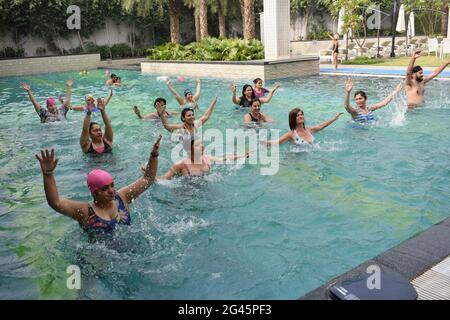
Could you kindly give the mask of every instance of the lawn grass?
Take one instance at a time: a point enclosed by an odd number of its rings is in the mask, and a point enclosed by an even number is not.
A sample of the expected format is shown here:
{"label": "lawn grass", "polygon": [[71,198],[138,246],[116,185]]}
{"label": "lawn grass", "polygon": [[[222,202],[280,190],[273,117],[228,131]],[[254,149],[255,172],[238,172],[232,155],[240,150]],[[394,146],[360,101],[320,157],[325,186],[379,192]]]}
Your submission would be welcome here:
{"label": "lawn grass", "polygon": [[[359,57],[353,60],[343,61],[342,65],[343,64],[356,65],[366,65],[389,66],[399,66],[404,67],[408,66],[411,58],[409,57],[404,56],[397,58],[388,58],[374,59],[363,57]],[[423,67],[436,67],[440,66],[447,61],[449,61],[448,58],[441,59],[433,55],[429,56],[425,55],[416,60],[416,65],[419,65]]]}

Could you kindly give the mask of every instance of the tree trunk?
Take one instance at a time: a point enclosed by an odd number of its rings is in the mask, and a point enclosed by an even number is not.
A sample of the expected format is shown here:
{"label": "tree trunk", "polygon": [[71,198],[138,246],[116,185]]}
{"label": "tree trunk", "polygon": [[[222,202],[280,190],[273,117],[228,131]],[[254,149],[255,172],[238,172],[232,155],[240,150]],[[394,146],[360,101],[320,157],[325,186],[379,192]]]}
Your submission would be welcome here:
{"label": "tree trunk", "polygon": [[307,7],[305,12],[304,21],[304,25],[305,31],[304,40],[308,40],[309,38],[309,23],[310,13],[308,7]]}
{"label": "tree trunk", "polygon": [[194,16],[195,22],[195,26],[196,42],[197,42],[201,41],[200,24],[200,18],[195,9]]}
{"label": "tree trunk", "polygon": [[200,29],[200,33],[201,39],[208,37],[208,32],[207,13],[207,9],[206,0],[198,0],[199,10],[199,17]]}
{"label": "tree trunk", "polygon": [[243,3],[244,9],[243,13],[244,39],[251,39],[255,38],[255,23],[254,4],[254,0],[244,0]]}
{"label": "tree trunk", "polygon": [[170,32],[171,42],[174,43],[179,43],[180,39],[180,34],[179,17],[178,0],[169,0],[168,2],[169,8],[170,28]]}
{"label": "tree trunk", "polygon": [[450,12],[449,11],[449,6],[446,4],[445,3],[441,9],[442,12],[446,12],[441,14],[441,34],[445,36],[445,34],[447,38],[450,38],[450,35],[448,34],[447,33],[447,29],[449,16],[448,16]]}
{"label": "tree trunk", "polygon": [[219,37],[223,37],[224,38],[226,37],[226,33],[225,16],[224,11],[221,4],[220,0],[218,2],[218,14],[219,32]]}
{"label": "tree trunk", "polygon": [[239,3],[240,3],[241,11],[242,20],[242,24],[243,36],[246,32],[246,29],[245,31],[246,26],[244,22],[244,1],[246,0],[240,0]]}
{"label": "tree trunk", "polygon": [[84,53],[84,44],[81,36],[80,31],[77,31],[78,36],[80,43],[81,46]]}

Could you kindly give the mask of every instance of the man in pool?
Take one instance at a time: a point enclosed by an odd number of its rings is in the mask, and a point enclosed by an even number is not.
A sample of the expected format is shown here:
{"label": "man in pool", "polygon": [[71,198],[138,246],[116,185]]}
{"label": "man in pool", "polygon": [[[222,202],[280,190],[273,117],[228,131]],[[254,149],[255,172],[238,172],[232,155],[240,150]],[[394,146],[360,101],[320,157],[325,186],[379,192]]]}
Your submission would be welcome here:
{"label": "man in pool", "polygon": [[46,101],[46,108],[41,107],[41,106],[37,101],[33,94],[30,86],[25,83],[21,83],[21,87],[28,93],[29,98],[33,105],[37,114],[38,114],[40,118],[42,123],[45,123],[65,120],[67,113],[70,108],[71,102],[71,89],[73,82],[72,80],[66,80],[66,98],[64,103],[59,107],[56,106],[56,101],[53,97],[49,97]]}
{"label": "man in pool", "polygon": [[119,77],[115,74],[111,74],[110,78],[112,78],[106,81],[106,85],[110,86],[114,85],[116,86],[120,86],[121,84],[121,78]]}
{"label": "man in pool", "polygon": [[439,67],[434,70],[430,75],[426,76],[423,75],[423,69],[419,66],[414,66],[415,62],[421,55],[421,51],[419,50],[414,52],[409,65],[407,69],[406,78],[406,92],[408,108],[413,109],[425,101],[424,100],[425,84],[426,84],[442,72],[450,63],[450,61],[448,61]]}

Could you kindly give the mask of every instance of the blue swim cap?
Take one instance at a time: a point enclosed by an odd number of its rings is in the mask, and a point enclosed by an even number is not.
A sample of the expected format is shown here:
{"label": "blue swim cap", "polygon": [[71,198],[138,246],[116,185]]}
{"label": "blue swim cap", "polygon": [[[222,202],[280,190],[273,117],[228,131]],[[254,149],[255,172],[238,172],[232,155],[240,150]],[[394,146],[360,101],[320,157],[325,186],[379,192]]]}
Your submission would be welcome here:
{"label": "blue swim cap", "polygon": [[184,96],[187,96],[190,92],[192,95],[192,91],[190,89],[186,89],[185,91],[184,89]]}

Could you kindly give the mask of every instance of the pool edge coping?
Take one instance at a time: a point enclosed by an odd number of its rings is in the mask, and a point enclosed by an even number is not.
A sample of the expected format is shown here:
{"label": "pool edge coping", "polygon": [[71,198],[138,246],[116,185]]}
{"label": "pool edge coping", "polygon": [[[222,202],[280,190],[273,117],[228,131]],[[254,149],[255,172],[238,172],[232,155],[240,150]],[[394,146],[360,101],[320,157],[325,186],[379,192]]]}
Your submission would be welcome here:
{"label": "pool edge coping", "polygon": [[383,271],[392,273],[396,273],[406,278],[410,282],[443,260],[450,255],[450,246],[447,245],[450,243],[450,216],[423,231],[419,232],[397,245],[362,263],[350,270],[338,276],[298,298],[300,300],[332,300],[328,293],[328,289],[336,283],[365,275],[369,275],[366,271],[368,266],[376,265]]}

